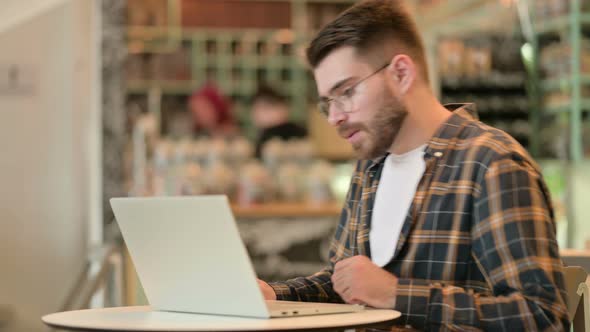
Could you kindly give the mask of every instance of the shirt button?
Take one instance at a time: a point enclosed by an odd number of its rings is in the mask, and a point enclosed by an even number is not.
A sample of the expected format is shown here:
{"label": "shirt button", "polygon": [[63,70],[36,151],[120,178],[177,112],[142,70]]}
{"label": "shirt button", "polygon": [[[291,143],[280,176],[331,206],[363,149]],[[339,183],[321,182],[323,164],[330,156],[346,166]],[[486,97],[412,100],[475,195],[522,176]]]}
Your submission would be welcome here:
{"label": "shirt button", "polygon": [[435,157],[439,158],[443,156],[443,153],[441,152],[435,152],[434,155]]}

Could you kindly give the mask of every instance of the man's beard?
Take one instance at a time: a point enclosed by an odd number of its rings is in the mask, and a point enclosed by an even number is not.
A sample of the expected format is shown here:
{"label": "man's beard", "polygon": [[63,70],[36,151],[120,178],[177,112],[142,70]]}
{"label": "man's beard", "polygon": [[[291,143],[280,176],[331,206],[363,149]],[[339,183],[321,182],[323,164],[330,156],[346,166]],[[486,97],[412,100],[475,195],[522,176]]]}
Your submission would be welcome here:
{"label": "man's beard", "polygon": [[362,141],[352,145],[359,159],[373,159],[385,155],[395,140],[408,113],[405,107],[393,97],[387,103],[376,112],[375,116],[371,119],[367,125],[361,123],[355,124],[346,124],[339,128],[339,133],[344,133],[358,130],[364,132],[365,136]]}

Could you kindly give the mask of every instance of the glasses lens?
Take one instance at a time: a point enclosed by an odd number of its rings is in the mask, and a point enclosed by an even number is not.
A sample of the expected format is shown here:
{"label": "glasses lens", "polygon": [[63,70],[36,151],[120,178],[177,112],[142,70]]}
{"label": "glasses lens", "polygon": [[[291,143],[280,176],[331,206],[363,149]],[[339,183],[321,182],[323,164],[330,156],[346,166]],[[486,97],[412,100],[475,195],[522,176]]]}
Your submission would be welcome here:
{"label": "glasses lens", "polygon": [[352,107],[351,108],[352,101],[350,97],[348,96],[342,95],[344,96],[340,96],[336,102],[337,106],[339,110],[345,113],[349,113],[351,111]]}

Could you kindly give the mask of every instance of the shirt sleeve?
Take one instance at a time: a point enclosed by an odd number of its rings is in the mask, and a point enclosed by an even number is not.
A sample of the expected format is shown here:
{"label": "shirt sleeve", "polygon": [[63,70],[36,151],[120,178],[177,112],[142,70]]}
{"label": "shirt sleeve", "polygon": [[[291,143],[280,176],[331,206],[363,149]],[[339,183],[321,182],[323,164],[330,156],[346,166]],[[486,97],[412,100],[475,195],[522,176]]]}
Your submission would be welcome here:
{"label": "shirt sleeve", "polygon": [[275,282],[269,283],[274,290],[277,296],[277,300],[293,301],[322,302],[343,303],[343,302],[339,295],[333,291],[331,280],[332,272],[331,268],[325,268],[325,269],[309,277],[301,277],[292,279],[282,282]]}
{"label": "shirt sleeve", "polygon": [[399,279],[395,309],[401,311],[412,325],[425,326],[427,330],[543,331],[569,331],[569,321],[565,301],[564,278],[556,240],[554,219],[548,191],[538,171],[529,164],[516,157],[508,156],[494,161],[485,172],[480,192],[475,198],[472,222],[472,255],[491,288],[491,294],[485,296],[459,287],[437,283],[431,283],[426,280]]}
{"label": "shirt sleeve", "polygon": [[346,204],[341,215],[340,220],[334,236],[331,241],[329,253],[330,261],[329,265],[319,272],[307,277],[300,277],[280,282],[273,282],[269,283],[277,295],[277,300],[316,302],[344,303],[341,297],[334,291],[331,279],[335,263],[344,257],[348,251],[341,239],[347,236],[348,230],[348,219],[346,211],[349,203]]}
{"label": "shirt sleeve", "polygon": [[360,183],[365,165],[359,162],[356,166],[341,214],[339,222],[331,242],[329,252],[329,265],[319,272],[311,276],[305,277],[300,277],[281,282],[273,282],[269,283],[274,290],[277,296],[277,300],[321,302],[342,303],[344,302],[340,296],[333,290],[331,279],[335,263],[347,257],[351,257],[353,254],[349,246],[351,230],[350,229],[350,222],[351,212],[355,207],[355,202],[358,202],[361,191]]}

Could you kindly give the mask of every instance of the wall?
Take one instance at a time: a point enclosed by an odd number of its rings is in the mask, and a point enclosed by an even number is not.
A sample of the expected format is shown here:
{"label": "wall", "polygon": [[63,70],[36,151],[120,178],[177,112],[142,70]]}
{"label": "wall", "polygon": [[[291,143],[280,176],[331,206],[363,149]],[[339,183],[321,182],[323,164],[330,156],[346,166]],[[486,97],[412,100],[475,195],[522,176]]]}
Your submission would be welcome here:
{"label": "wall", "polygon": [[18,64],[19,80],[9,88],[7,78],[0,76],[0,304],[8,304],[14,311],[16,320],[6,330],[13,332],[46,330],[39,319],[43,315],[58,310],[82,267],[87,252],[89,221],[100,219],[94,214],[101,207],[96,201],[97,134],[100,122],[96,100],[96,71],[92,69],[96,58],[93,52],[93,1],[63,1],[35,14],[0,31],[0,75],[6,75],[9,67]]}

